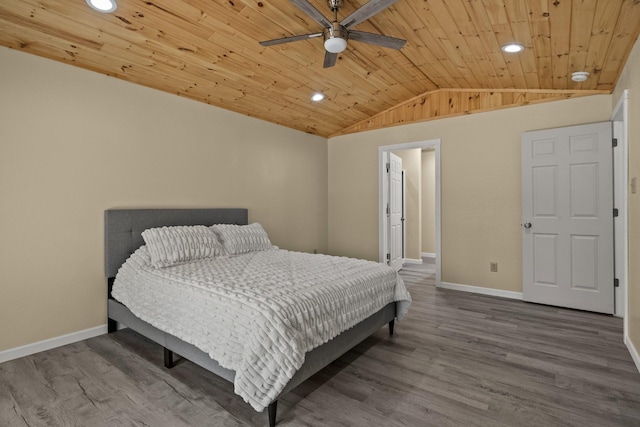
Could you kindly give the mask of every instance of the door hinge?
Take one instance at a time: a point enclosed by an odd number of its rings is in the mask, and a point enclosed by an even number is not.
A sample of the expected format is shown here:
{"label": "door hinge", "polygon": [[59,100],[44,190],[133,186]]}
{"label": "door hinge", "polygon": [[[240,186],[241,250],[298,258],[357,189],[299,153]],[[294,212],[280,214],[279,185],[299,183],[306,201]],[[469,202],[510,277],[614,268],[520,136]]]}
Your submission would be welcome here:
{"label": "door hinge", "polygon": [[613,211],[613,217],[617,217],[619,216],[619,212],[617,208],[614,208]]}
{"label": "door hinge", "polygon": [[614,287],[619,287],[619,279],[615,278],[614,279]]}
{"label": "door hinge", "polygon": [[388,163],[390,162],[386,163],[386,172],[389,173],[390,171],[390,163]]}
{"label": "door hinge", "polygon": [[387,253],[386,256],[387,261],[390,261],[390,253]]}
{"label": "door hinge", "polygon": [[389,203],[387,203],[386,212],[386,213],[389,217],[390,213],[390,208]]}
{"label": "door hinge", "polygon": [[617,138],[613,138],[612,141],[612,145],[613,147],[617,147],[618,145],[618,140]]}

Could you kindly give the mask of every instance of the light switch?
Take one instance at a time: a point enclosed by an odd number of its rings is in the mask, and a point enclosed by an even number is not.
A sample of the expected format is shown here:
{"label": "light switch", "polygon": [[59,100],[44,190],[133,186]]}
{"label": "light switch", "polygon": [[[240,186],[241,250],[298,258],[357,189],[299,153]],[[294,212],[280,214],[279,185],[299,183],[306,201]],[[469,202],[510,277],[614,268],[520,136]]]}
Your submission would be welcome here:
{"label": "light switch", "polygon": [[636,177],[633,177],[631,180],[631,186],[630,184],[631,189],[631,193],[634,194],[636,193]]}

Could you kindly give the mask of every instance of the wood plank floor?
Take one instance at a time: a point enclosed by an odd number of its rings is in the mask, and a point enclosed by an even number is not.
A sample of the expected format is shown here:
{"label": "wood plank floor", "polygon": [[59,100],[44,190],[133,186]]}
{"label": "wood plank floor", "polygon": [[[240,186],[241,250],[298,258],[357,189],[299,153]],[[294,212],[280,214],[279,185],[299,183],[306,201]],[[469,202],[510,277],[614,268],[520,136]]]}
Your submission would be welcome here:
{"label": "wood plank floor", "polygon": [[[401,273],[414,299],[408,318],[396,325],[396,334],[390,338],[386,327],[281,399],[278,409],[278,426],[640,426],[640,376],[622,342],[622,321],[614,317],[434,288],[432,265],[409,265]],[[127,330],[114,333],[0,364],[0,426],[267,426],[267,413],[258,414],[233,393],[233,386],[185,360],[169,371],[162,367],[162,348]]]}

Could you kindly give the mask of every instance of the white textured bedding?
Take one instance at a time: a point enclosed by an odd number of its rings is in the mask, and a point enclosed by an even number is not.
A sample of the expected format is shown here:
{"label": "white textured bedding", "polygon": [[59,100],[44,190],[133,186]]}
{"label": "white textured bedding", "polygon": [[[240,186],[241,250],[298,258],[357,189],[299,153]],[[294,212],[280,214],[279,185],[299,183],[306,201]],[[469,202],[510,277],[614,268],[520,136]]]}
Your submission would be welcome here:
{"label": "white textured bedding", "polygon": [[400,321],[406,313],[411,299],[402,280],[394,270],[382,264],[349,258],[307,254],[274,249],[227,257],[210,258],[167,268],[153,268],[147,247],[142,246],[120,267],[111,295],[131,310],[133,314],[161,330],[192,344],[207,353],[223,367],[235,371],[235,392],[260,412],[276,398],[304,361],[305,353],[324,343],[378,311],[391,302],[398,301],[397,316]]}

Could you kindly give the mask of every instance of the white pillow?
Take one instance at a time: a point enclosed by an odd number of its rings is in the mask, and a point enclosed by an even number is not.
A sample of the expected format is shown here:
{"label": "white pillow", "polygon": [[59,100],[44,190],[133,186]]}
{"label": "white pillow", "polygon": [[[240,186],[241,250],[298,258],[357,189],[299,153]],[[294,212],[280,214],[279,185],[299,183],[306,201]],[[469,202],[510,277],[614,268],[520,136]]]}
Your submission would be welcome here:
{"label": "white pillow", "polygon": [[243,226],[228,224],[217,224],[210,227],[218,236],[223,245],[225,250],[228,255],[232,255],[271,249],[272,245],[267,234],[263,228],[258,222],[252,224]]}
{"label": "white pillow", "polygon": [[196,260],[223,255],[224,255],[224,248],[210,228],[201,224],[200,226],[178,226],[155,228],[148,229],[142,232],[142,236],[147,246],[151,260],[151,264],[157,268],[168,267]]}

